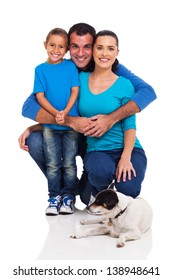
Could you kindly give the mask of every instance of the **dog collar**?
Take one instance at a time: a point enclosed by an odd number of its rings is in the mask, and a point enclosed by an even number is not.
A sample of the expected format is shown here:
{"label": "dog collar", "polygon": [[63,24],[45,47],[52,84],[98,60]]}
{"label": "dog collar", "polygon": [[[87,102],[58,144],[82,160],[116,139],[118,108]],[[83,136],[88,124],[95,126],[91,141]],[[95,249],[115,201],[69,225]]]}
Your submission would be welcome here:
{"label": "dog collar", "polygon": [[118,213],[114,218],[116,219],[120,216],[126,211],[127,207],[126,208]]}
{"label": "dog collar", "polygon": [[[118,213],[114,218],[115,219],[116,219],[124,213],[127,208],[126,206],[126,208]],[[113,222],[112,223],[112,218],[109,218],[108,225],[108,226],[112,226]]]}

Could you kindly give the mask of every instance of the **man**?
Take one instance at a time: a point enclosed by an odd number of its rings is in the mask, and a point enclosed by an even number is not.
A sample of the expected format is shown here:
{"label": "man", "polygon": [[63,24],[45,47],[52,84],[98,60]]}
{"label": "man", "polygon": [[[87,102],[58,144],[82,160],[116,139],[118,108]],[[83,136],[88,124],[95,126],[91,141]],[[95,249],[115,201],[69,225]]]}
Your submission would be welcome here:
{"label": "man", "polygon": [[[156,95],[152,87],[135,75],[122,65],[118,63],[118,68],[116,72],[117,76],[122,76],[130,80],[135,89],[135,93],[131,101],[115,111],[108,115],[100,115],[94,116],[90,119],[79,117],[68,116],[65,124],[75,130],[87,136],[100,137],[116,123],[124,118],[141,111],[153,101],[156,99]],[[92,59],[92,47],[95,34],[95,29],[91,26],[85,23],[80,23],[72,26],[70,29],[68,34],[69,38],[69,47],[71,58],[80,71],[86,71]],[[45,159],[42,144],[42,133],[39,131],[31,133],[35,131],[35,126],[31,126],[24,131],[18,140],[21,149],[28,151],[37,164],[46,176],[46,172]],[[31,94],[24,103],[22,110],[22,115],[40,123],[56,123],[54,116],[50,114],[41,107],[36,100],[35,95]],[[80,196],[82,201],[86,204],[88,204],[90,196],[90,187],[87,181],[87,174],[84,172],[80,182]],[[83,150],[80,155],[83,157]]]}

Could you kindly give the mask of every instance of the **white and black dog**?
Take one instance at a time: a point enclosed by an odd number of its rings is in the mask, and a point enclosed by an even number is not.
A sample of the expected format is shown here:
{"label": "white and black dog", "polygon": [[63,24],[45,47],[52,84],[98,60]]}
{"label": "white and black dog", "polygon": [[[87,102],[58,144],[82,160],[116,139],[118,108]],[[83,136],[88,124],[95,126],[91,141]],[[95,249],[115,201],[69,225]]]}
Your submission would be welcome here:
{"label": "white and black dog", "polygon": [[140,239],[142,234],[148,230],[151,226],[152,222],[152,210],[149,204],[142,198],[133,198],[116,191],[114,182],[105,190],[100,192],[96,197],[94,202],[88,207],[88,211],[92,214],[97,215],[102,215],[95,219],[89,220],[81,220],[80,224],[82,225],[80,230],[73,235],[71,235],[71,238],[83,238],[88,236],[97,235],[103,235],[108,234],[113,237],[118,238],[117,247],[123,247],[126,241]]}

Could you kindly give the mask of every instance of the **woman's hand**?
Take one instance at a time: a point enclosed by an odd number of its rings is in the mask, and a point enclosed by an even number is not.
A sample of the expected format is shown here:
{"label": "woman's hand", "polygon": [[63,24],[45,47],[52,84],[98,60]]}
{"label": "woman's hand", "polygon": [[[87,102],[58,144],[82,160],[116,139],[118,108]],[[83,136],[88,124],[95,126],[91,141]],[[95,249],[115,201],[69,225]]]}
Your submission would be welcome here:
{"label": "woman's hand", "polygon": [[131,176],[132,172],[133,174],[136,178],[136,172],[129,158],[121,157],[120,162],[119,160],[118,165],[116,171],[116,179],[118,183],[119,183],[121,179],[121,177],[123,182],[126,182],[126,179],[131,180]]}

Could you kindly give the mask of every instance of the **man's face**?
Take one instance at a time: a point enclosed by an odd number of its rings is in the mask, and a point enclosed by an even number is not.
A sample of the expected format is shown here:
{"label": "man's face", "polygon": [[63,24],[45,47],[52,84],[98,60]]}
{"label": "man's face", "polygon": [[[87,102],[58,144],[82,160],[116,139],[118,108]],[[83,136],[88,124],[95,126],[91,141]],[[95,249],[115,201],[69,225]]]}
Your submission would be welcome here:
{"label": "man's face", "polygon": [[70,46],[69,46],[71,58],[76,65],[77,67],[81,69],[86,67],[90,61],[92,57],[92,51],[93,37],[88,33],[85,35],[81,36],[77,35],[75,32],[70,35]]}

